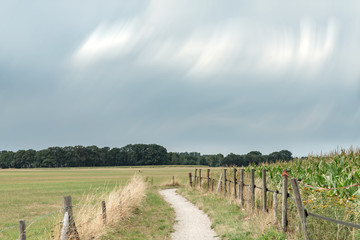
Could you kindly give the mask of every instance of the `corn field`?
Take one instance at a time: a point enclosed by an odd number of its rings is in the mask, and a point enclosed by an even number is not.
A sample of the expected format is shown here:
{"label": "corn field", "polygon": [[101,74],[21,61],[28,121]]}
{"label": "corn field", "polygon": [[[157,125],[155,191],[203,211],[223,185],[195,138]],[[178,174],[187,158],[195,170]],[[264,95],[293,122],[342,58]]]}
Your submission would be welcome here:
{"label": "corn field", "polygon": [[[262,169],[267,169],[268,184],[272,185],[274,188],[281,189],[282,181],[282,173],[285,168],[288,172],[289,176],[299,179],[301,179],[300,186],[303,199],[304,207],[312,212],[340,220],[353,222],[354,223],[359,223],[360,215],[360,186],[356,185],[360,182],[360,149],[351,149],[336,151],[326,155],[314,156],[309,155],[306,159],[295,159],[289,162],[278,162],[270,164],[263,164],[256,166],[250,166],[246,168],[247,173],[253,167],[258,178],[262,178]],[[313,228],[326,230],[329,235],[330,239],[360,239],[360,235],[359,231],[346,227],[336,225],[329,229],[327,223],[319,221],[309,221]],[[319,234],[319,236],[312,236],[316,239],[325,239],[322,231],[318,231],[313,234]]]}

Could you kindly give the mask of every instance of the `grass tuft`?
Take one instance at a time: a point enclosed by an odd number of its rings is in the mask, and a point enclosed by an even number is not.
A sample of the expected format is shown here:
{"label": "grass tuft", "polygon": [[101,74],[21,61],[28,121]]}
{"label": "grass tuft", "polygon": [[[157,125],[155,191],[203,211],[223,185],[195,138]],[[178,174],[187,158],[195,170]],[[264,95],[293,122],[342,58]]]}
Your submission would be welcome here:
{"label": "grass tuft", "polygon": [[[81,239],[98,239],[107,232],[109,228],[113,228],[117,226],[119,222],[129,219],[136,211],[144,197],[146,193],[147,186],[142,177],[135,175],[124,188],[117,186],[108,194],[104,194],[99,196],[95,194],[87,194],[81,202],[80,200],[81,205],[79,210],[74,212],[76,226]],[[106,203],[106,224],[103,224],[101,203],[104,199]],[[55,239],[59,239],[60,231],[58,230],[55,234]]]}

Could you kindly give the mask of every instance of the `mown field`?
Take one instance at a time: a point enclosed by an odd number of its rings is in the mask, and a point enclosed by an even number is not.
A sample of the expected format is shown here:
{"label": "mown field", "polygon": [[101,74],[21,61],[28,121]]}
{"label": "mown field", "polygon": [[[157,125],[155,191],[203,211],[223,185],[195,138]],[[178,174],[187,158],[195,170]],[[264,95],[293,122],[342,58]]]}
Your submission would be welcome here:
{"label": "mown field", "polygon": [[[76,207],[81,205],[82,202],[87,194],[102,194],[110,191],[117,185],[125,185],[134,174],[142,175],[147,182],[151,185],[162,185],[172,182],[172,176],[175,176],[175,181],[185,184],[187,181],[187,175],[194,167],[181,167],[162,166],[158,167],[137,167],[87,168],[61,168],[39,169],[4,169],[0,170],[0,232],[0,239],[16,239],[18,236],[18,220],[25,219],[27,226],[27,235],[32,239],[49,239],[54,226],[61,221],[62,196],[72,195],[75,214],[76,215]],[[13,227],[3,231],[7,227]]]}

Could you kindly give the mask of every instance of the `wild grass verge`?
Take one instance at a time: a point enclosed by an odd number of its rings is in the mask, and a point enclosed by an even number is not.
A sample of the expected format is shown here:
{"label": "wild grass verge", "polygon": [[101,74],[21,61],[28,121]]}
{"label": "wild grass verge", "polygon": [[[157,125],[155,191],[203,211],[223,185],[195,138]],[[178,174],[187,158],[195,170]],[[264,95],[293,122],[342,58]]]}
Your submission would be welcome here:
{"label": "wild grass verge", "polygon": [[272,212],[266,213],[256,209],[253,215],[247,205],[243,210],[235,199],[223,197],[222,195],[210,193],[205,190],[196,188],[183,188],[178,190],[182,195],[192,202],[207,214],[210,218],[212,222],[212,227],[221,238],[227,240],[238,240],[242,239],[246,240],[255,239],[279,240],[292,239],[285,236],[285,235],[278,231],[280,227],[275,222]]}
{"label": "wild grass verge", "polygon": [[[78,233],[81,239],[98,239],[111,229],[117,227],[119,223],[130,218],[139,207],[146,194],[147,185],[141,176],[134,175],[125,187],[116,187],[110,193],[99,196],[95,194],[87,194],[81,202],[80,200],[80,206],[78,211],[75,211],[75,221]],[[106,224],[103,223],[101,204],[102,200],[106,202]],[[59,239],[61,229],[57,228],[54,235],[54,239]]]}
{"label": "wild grass verge", "polygon": [[114,228],[108,231],[105,235],[100,238],[103,240],[124,239],[141,240],[145,239],[154,240],[163,240],[170,239],[170,235],[173,230],[173,226],[175,219],[175,212],[163,198],[158,193],[157,189],[150,188],[144,201],[135,211],[130,218],[120,223]]}

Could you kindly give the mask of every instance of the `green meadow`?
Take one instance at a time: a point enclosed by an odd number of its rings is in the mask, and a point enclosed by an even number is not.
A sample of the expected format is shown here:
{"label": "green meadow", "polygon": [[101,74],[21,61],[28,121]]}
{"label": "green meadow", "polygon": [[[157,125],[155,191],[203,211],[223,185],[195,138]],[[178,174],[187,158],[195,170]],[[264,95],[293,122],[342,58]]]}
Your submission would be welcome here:
{"label": "green meadow", "polygon": [[188,172],[193,171],[194,168],[190,166],[183,167],[179,166],[153,166],[149,167],[136,167],[82,168],[57,168],[25,169],[4,169],[0,170],[0,232],[0,239],[14,239],[18,237],[18,221],[23,218],[26,222],[28,239],[35,239],[49,239],[54,228],[61,220],[62,196],[71,195],[73,200],[75,218],[77,206],[80,206],[86,195],[90,193],[100,195],[111,190],[117,185],[125,185],[131,177],[136,174],[142,175],[147,182],[151,185],[163,185],[172,183],[172,176],[174,176],[176,181],[182,184],[186,184],[188,179]]}

